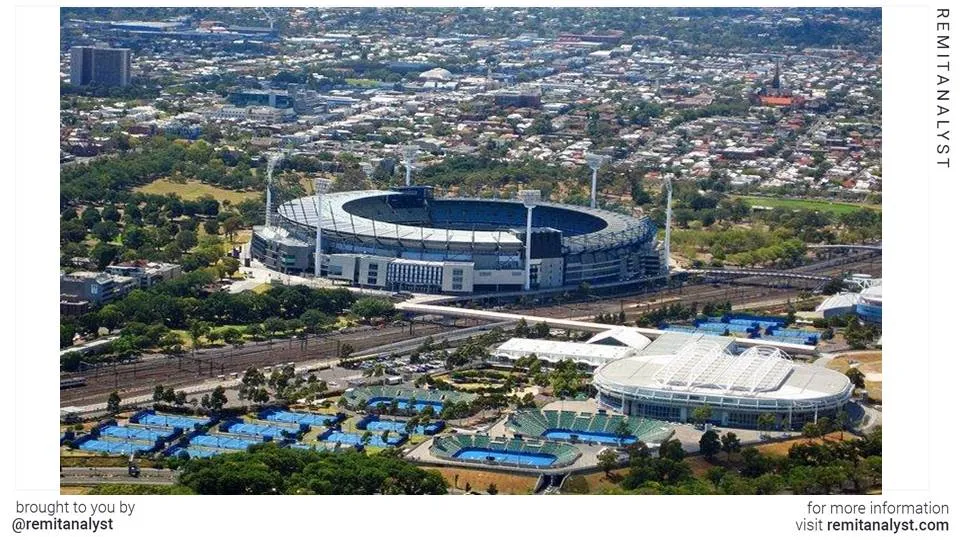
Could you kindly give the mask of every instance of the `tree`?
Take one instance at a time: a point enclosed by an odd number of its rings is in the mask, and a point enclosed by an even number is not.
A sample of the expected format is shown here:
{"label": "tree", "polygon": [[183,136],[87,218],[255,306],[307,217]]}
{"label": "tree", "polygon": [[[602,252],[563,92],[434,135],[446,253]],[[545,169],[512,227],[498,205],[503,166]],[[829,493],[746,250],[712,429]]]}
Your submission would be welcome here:
{"label": "tree", "polygon": [[714,466],[707,470],[706,475],[707,478],[715,487],[719,487],[721,483],[727,474],[727,470],[722,467],[718,466]]}
{"label": "tree", "polygon": [[618,461],[616,452],[610,450],[603,451],[597,455],[597,459],[598,465],[609,479],[611,471],[617,466]]}
{"label": "tree", "polygon": [[703,426],[712,416],[712,408],[708,405],[703,405],[695,408],[692,412],[691,418],[696,425]]}
{"label": "tree", "polygon": [[106,408],[107,412],[112,415],[115,415],[119,413],[121,408],[121,399],[116,391],[112,391],[108,397]]}
{"label": "tree", "polygon": [[221,386],[217,386],[210,395],[210,409],[215,412],[220,412],[228,401],[225,393],[225,389]]}
{"label": "tree", "polygon": [[757,421],[758,428],[763,432],[773,429],[776,425],[776,416],[771,413],[763,413],[758,416]]}
{"label": "tree", "polygon": [[181,390],[176,392],[174,399],[174,403],[179,406],[183,406],[187,401],[187,396],[186,392]]}
{"label": "tree", "polygon": [[335,495],[391,494],[446,494],[446,483],[438,473],[420,469],[392,453],[386,452],[376,455],[368,455],[358,452],[314,452],[266,444],[257,445],[246,452],[233,453],[208,460],[188,460],[181,467],[179,483],[198,494],[224,495],[233,494],[312,494]]}
{"label": "tree", "polygon": [[158,344],[163,353],[169,356],[180,356],[183,352],[183,339],[179,333],[171,331],[162,336]]}
{"label": "tree", "polygon": [[840,440],[843,441],[844,435],[844,431],[849,421],[849,416],[845,409],[840,409],[837,413],[833,420],[835,429],[840,432]]}
{"label": "tree", "polygon": [[99,211],[94,207],[90,206],[85,209],[81,215],[80,218],[84,225],[87,229],[91,229],[95,225],[101,221],[101,215]]}
{"label": "tree", "polygon": [[73,346],[74,339],[76,332],[76,328],[71,324],[61,324],[60,327],[60,340],[59,340],[61,348]]}
{"label": "tree", "polygon": [[261,405],[268,402],[270,398],[269,392],[264,388],[258,388],[252,393],[251,398],[254,403]]}
{"label": "tree", "polygon": [[526,319],[522,318],[517,322],[514,331],[514,335],[517,337],[526,338],[530,336],[530,331]]}
{"label": "tree", "polygon": [[701,437],[699,442],[700,452],[708,461],[712,461],[713,457],[720,452],[722,446],[719,435],[713,430],[707,430]]}
{"label": "tree", "polygon": [[721,437],[722,449],[727,455],[727,461],[730,461],[731,454],[740,452],[741,446],[741,442],[735,432],[727,432]]}
{"label": "tree", "polygon": [[351,313],[368,322],[371,318],[388,317],[392,315],[395,311],[393,304],[387,300],[374,297],[365,297],[356,301],[351,308]]}
{"label": "tree", "polygon": [[623,445],[624,441],[631,436],[631,432],[630,427],[628,423],[624,418],[621,418],[615,427],[613,434],[617,437],[619,443]]}
{"label": "tree", "polygon": [[162,401],[168,403],[172,403],[176,398],[176,393],[174,387],[167,387],[163,389],[162,397]]}
{"label": "tree", "polygon": [[533,326],[531,335],[535,338],[545,338],[549,336],[550,332],[550,327],[545,321],[541,321]]}
{"label": "tree", "polygon": [[163,400],[164,390],[164,385],[157,385],[154,390],[152,398],[153,402],[158,402]]}
{"label": "tree", "polygon": [[343,343],[340,345],[339,356],[342,358],[346,358],[350,356],[354,351],[354,346],[348,343]]}
{"label": "tree", "polygon": [[686,453],[683,449],[682,444],[678,439],[671,439],[660,444],[659,453],[659,457],[672,461],[682,461],[686,455]]}
{"label": "tree", "polygon": [[865,375],[858,369],[854,367],[850,367],[845,373],[848,378],[855,388],[861,389],[865,388]]}
{"label": "tree", "polygon": [[225,343],[233,346],[237,346],[243,342],[243,337],[242,332],[238,329],[234,327],[226,327],[223,331],[221,336]]}
{"label": "tree", "polygon": [[90,232],[102,242],[108,242],[113,240],[119,233],[119,228],[115,222],[111,221],[103,221],[95,223]]}
{"label": "tree", "polygon": [[803,425],[802,431],[802,435],[806,438],[810,439],[818,437],[823,435],[821,428],[817,423],[809,422]]}
{"label": "tree", "polygon": [[243,228],[243,221],[241,217],[234,215],[224,220],[223,223],[224,232],[228,237],[231,242],[232,242],[236,233]]}
{"label": "tree", "polygon": [[195,320],[190,322],[189,331],[191,338],[191,344],[195,354],[200,345],[200,339],[207,335],[210,330],[210,325],[203,321]]}
{"label": "tree", "polygon": [[491,483],[487,488],[486,492],[491,495],[495,495],[499,492],[498,489],[497,485],[495,483]]}
{"label": "tree", "polygon": [[97,268],[102,270],[117,260],[119,256],[121,247],[104,242],[100,242],[90,250],[90,259],[96,264]]}

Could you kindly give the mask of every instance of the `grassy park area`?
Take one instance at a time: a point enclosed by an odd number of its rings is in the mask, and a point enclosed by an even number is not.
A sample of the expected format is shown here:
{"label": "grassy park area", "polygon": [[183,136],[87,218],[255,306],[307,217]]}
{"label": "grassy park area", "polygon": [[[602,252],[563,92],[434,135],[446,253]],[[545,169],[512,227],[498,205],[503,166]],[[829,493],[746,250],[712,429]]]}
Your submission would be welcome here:
{"label": "grassy park area", "polygon": [[839,215],[845,215],[864,208],[880,211],[881,206],[863,203],[854,203],[838,202],[810,199],[794,199],[751,196],[739,197],[750,206],[760,206],[765,207],[812,210],[822,212],[827,212]]}
{"label": "grassy park area", "polygon": [[134,191],[148,194],[163,195],[174,193],[184,200],[196,200],[208,194],[218,201],[228,200],[232,204],[239,203],[247,199],[256,199],[260,194],[256,192],[241,192],[225,189],[196,181],[188,181],[183,183],[175,182],[166,178],[162,178],[145,185],[137,187]]}

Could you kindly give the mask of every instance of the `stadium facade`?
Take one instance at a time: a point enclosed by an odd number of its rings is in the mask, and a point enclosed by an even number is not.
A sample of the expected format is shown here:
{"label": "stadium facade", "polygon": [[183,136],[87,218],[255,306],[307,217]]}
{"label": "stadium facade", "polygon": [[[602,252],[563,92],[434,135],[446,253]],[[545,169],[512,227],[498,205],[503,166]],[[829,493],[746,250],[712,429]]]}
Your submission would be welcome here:
{"label": "stadium facade", "polygon": [[[313,274],[316,227],[321,224],[321,275],[333,280],[366,287],[421,292],[465,293],[521,290],[525,284],[526,210],[520,201],[488,199],[435,199],[429,186],[410,186],[387,191],[373,190],[323,194],[319,216],[316,196],[299,198],[280,204],[270,225],[254,227],[251,255],[273,270],[294,274]],[[551,288],[588,283],[618,282],[659,275],[665,267],[656,240],[657,228],[647,216],[638,218],[608,211],[544,202],[534,208],[530,244],[530,288]]]}
{"label": "stadium facade", "polygon": [[760,415],[767,413],[774,415],[776,428],[794,431],[822,417],[833,417],[847,404],[854,389],[848,378],[841,373],[807,363],[795,362],[779,349],[759,346],[738,350],[732,338],[719,336],[666,334],[635,356],[609,362],[595,369],[593,383],[597,390],[597,399],[602,406],[624,414],[674,422],[690,422],[697,407],[709,406],[712,414],[710,422],[719,426],[758,429]]}

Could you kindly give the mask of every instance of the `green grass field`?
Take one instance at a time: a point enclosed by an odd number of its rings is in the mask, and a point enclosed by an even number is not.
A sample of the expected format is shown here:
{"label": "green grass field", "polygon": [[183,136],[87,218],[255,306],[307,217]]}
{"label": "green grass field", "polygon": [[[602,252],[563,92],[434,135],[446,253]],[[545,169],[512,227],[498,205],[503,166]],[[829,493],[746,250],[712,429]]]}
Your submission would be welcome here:
{"label": "green grass field", "polygon": [[219,201],[229,200],[232,205],[246,200],[258,198],[259,194],[255,192],[241,192],[225,189],[195,181],[188,181],[184,183],[179,183],[166,179],[158,179],[148,184],[135,188],[136,192],[159,195],[174,193],[184,200],[195,200],[205,195],[209,195]]}
{"label": "green grass field", "polygon": [[863,203],[855,203],[837,202],[809,199],[787,199],[768,197],[749,196],[739,197],[749,205],[754,206],[763,206],[779,208],[802,209],[833,213],[839,215],[843,215],[851,213],[862,208],[867,208],[878,211],[882,211],[880,206]]}

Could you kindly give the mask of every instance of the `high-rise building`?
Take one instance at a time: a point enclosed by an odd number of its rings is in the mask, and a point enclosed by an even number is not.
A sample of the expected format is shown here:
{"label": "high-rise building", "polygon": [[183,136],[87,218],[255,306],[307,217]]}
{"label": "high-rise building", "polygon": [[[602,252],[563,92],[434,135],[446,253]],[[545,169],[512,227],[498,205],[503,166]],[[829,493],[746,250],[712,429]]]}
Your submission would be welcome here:
{"label": "high-rise building", "polygon": [[108,48],[84,46],[73,46],[71,50],[71,84],[77,86],[96,85],[120,87],[129,85],[131,73],[131,49],[119,48]]}

